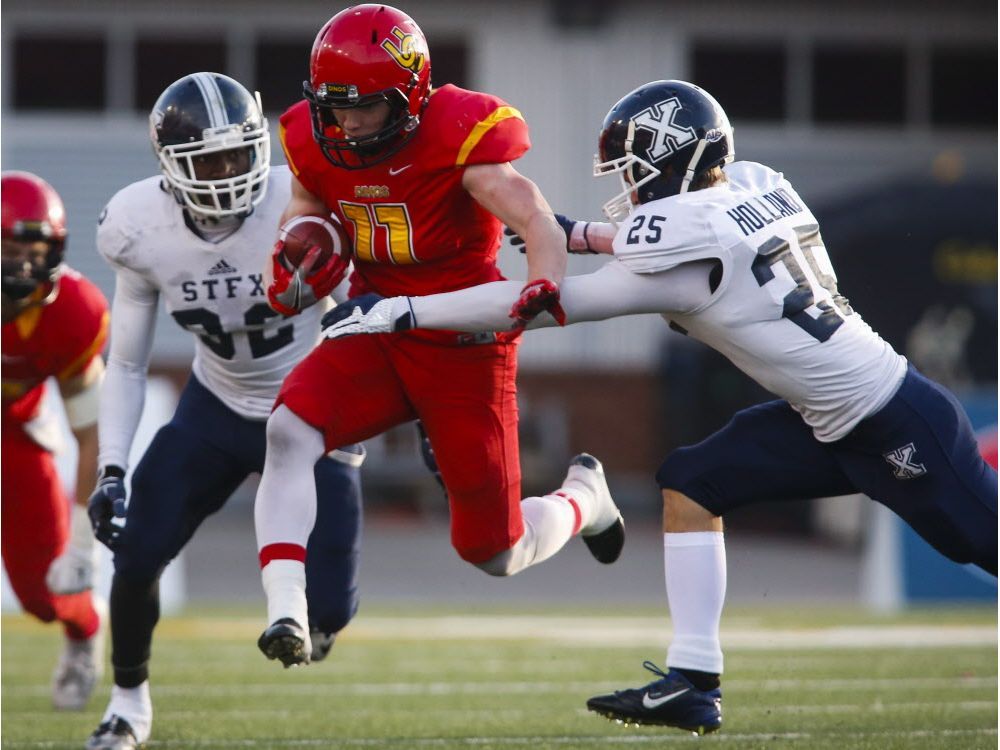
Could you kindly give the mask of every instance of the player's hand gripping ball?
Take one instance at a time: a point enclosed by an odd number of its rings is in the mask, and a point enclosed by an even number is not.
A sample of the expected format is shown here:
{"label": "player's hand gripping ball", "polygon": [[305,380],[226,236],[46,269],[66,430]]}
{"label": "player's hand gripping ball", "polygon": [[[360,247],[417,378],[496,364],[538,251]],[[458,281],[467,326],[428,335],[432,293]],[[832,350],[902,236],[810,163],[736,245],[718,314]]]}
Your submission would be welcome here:
{"label": "player's hand gripping ball", "polygon": [[349,247],[349,241],[341,225],[321,216],[304,215],[292,218],[279,229],[279,241],[282,245],[281,258],[287,270],[293,271],[302,266],[315,248],[309,268],[320,268],[336,253],[341,254],[344,247]]}
{"label": "player's hand gripping ball", "polygon": [[326,296],[342,281],[348,269],[351,253],[351,242],[342,225],[335,220],[322,216],[304,215],[291,218],[280,228],[269,266],[267,294],[270,307],[285,315],[294,315]]}

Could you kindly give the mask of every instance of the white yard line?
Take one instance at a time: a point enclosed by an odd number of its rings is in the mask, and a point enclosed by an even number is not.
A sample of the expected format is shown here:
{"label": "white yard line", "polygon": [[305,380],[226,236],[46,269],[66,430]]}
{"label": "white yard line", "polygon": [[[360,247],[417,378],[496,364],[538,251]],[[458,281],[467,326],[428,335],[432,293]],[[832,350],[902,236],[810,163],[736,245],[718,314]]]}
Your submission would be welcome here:
{"label": "white yard line", "polygon": [[[250,696],[270,695],[277,692],[290,695],[315,695],[319,692],[326,697],[344,696],[467,695],[491,695],[550,694],[572,692],[584,694],[609,690],[608,681],[510,681],[450,682],[402,681],[381,683],[359,682],[339,684],[318,680],[302,681],[296,678],[295,682],[284,681],[244,683],[229,685],[202,684],[198,685],[156,683],[157,695]],[[724,688],[734,691],[772,692],[790,690],[834,691],[891,690],[896,694],[908,689],[971,690],[997,687],[997,676],[987,677],[863,678],[821,679],[726,679]],[[16,696],[47,696],[52,688],[46,684],[4,686],[4,693]]]}
{"label": "white yard line", "polygon": [[[612,648],[651,645],[664,647],[670,638],[671,630],[668,617],[585,617],[503,615],[499,616],[451,616],[420,618],[400,618],[376,617],[360,618],[345,631],[344,640],[471,640],[494,639],[537,640]],[[779,650],[820,648],[939,647],[997,644],[997,627],[987,625],[882,625],[784,629],[750,628],[745,627],[729,628],[723,625],[721,636],[724,647],[751,650]]]}
{"label": "white yard line", "polygon": [[[802,705],[780,705],[768,706],[767,714],[818,714],[822,715],[851,714],[855,715],[872,713],[881,715],[918,710],[939,710],[946,707],[949,711],[974,713],[984,711],[997,712],[997,701],[976,701],[896,702],[875,701],[871,703]],[[296,712],[288,709],[234,709],[172,710],[158,708],[156,712],[157,721],[178,721],[230,719],[258,720],[262,718],[289,719],[296,717]],[[512,709],[426,708],[401,708],[397,706],[392,709],[395,717],[413,714],[425,717],[429,714],[442,717],[456,716],[471,719],[479,718],[494,719],[501,716],[509,719],[522,719],[535,713],[527,709]],[[351,717],[385,717],[385,707],[362,708],[354,706],[349,709]],[[17,719],[23,721],[44,721],[52,719],[52,711],[25,711],[16,713]],[[727,707],[728,715],[760,712],[757,708]],[[582,707],[574,712],[582,717],[599,718]]]}
{"label": "white yard line", "polygon": [[[476,737],[436,737],[388,739],[350,738],[336,737],[337,748],[354,747],[476,747],[485,745],[511,747],[536,747],[541,744],[562,745],[569,747],[607,747],[692,742],[691,735],[673,730],[646,730],[641,734],[582,736],[533,736],[486,738]],[[883,737],[887,739],[911,739],[926,738],[943,739],[976,736],[997,737],[996,728],[981,729],[950,729],[901,731],[843,732],[728,733],[723,732],[700,738],[700,742],[723,743],[769,742],[820,739],[858,740]],[[146,746],[150,748],[264,748],[329,747],[332,739],[328,737],[312,739],[215,739],[199,741],[187,739],[178,741],[160,740],[149,741]],[[64,742],[4,742],[5,748],[57,748],[66,746]]]}
{"label": "white yard line", "polygon": [[[358,616],[339,637],[344,641],[472,641],[500,639],[549,642],[603,648],[665,647],[672,635],[668,616],[629,616],[501,615],[478,615],[416,616]],[[747,625],[745,620],[727,626],[724,616],[721,635],[724,648],[771,651],[833,648],[936,647],[997,645],[998,629],[992,624],[972,625],[949,624],[837,625],[824,627],[774,628]],[[194,637],[205,640],[218,640],[236,637],[256,637],[264,625],[263,620],[244,618],[200,618],[182,621],[164,621],[161,631],[180,637]]]}

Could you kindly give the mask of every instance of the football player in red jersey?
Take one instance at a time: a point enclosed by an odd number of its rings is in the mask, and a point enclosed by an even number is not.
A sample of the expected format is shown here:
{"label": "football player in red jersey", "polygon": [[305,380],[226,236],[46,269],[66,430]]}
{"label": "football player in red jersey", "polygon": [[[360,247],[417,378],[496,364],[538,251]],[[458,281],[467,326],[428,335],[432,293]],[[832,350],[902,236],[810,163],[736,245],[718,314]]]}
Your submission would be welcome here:
{"label": "football player in red jersey", "polygon": [[[510,165],[530,148],[527,127],[519,112],[497,97],[448,85],[431,90],[431,63],[424,35],[412,18],[391,6],[368,4],[345,9],[322,27],[313,46],[304,99],[281,116],[281,139],[293,176],[292,197],[282,219],[304,214],[333,214],[347,228],[355,247],[351,294],[422,294],[459,289],[502,278],[495,262],[504,223],[523,231],[527,246],[527,282],[512,311],[524,323],[542,313],[560,317],[559,286],[566,264],[565,236],[536,185]],[[426,430],[449,496],[452,544],[461,557],[492,575],[510,575],[553,554],[578,532],[601,562],[616,560],[625,539],[620,515],[609,493],[600,462],[585,453],[572,460],[563,488],[549,495],[521,500],[515,377],[518,334],[483,337],[423,331],[323,342],[287,376],[268,424],[267,456],[255,508],[257,539],[270,623],[258,642],[262,652],[289,665],[308,661],[303,562],[316,504],[312,465],[327,449],[344,442],[366,439],[398,424],[420,418]],[[272,306],[286,314],[296,312],[280,292],[290,286],[286,271],[274,262],[275,277],[267,291]]]}
{"label": "football player in red jersey", "polygon": [[[108,306],[103,294],[89,281],[63,264],[66,233],[64,206],[59,196],[47,182],[28,172],[2,172],[2,359],[2,558],[13,589],[24,609],[44,622],[61,621],[67,642],[54,676],[51,698],[56,709],[83,709],[104,666],[100,618],[91,595],[95,546],[86,509],[87,497],[96,480],[98,388],[105,367],[100,354],[107,336]],[[69,505],[52,456],[58,448],[59,427],[42,407],[46,378],[55,378],[79,452],[75,504]]]}

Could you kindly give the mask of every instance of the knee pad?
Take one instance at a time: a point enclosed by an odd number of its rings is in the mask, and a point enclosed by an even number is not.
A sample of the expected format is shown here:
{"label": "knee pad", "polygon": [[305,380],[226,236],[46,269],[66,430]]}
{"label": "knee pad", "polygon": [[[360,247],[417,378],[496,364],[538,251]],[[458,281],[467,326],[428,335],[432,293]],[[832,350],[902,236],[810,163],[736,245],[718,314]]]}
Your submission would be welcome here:
{"label": "knee pad", "polygon": [[518,568],[515,563],[514,547],[495,555],[487,560],[473,564],[478,568],[491,576],[498,577],[506,577],[512,575],[517,572]]}
{"label": "knee pad", "polygon": [[505,577],[517,574],[533,562],[535,553],[535,544],[530,526],[526,526],[525,532],[513,546],[497,554],[485,561],[472,563],[478,568],[492,576],[499,577]]}
{"label": "knee pad", "polygon": [[326,602],[319,604],[312,602],[308,603],[310,629],[330,634],[337,633],[349,624],[358,610],[358,598],[356,590],[338,601]]}
{"label": "knee pad", "polygon": [[314,463],[324,452],[324,439],[321,432],[305,422],[286,406],[282,405],[273,412],[267,420],[266,428],[267,452],[276,456],[295,456],[312,455]]}

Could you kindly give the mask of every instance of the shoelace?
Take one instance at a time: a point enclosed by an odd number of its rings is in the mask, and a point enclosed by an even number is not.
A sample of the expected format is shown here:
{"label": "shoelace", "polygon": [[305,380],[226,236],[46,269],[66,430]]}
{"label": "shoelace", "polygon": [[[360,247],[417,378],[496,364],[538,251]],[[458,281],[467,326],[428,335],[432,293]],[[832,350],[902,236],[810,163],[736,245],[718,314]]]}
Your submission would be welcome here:
{"label": "shoelace", "polygon": [[[663,671],[654,663],[648,660],[645,660],[642,665],[646,669],[656,675],[659,679],[653,681],[639,690],[642,691],[646,691],[659,683],[666,683],[668,677],[668,673]],[[616,696],[626,692],[631,692],[631,690],[627,690],[625,691],[615,691]]]}
{"label": "shoelace", "polygon": [[101,723],[94,734],[97,736],[108,734],[115,737],[122,736],[130,736],[135,737],[128,722],[116,715],[111,717],[108,721]]}
{"label": "shoelace", "polygon": [[643,662],[642,666],[660,678],[653,682],[665,681],[668,677],[668,673],[663,671],[654,663],[648,660]]}

